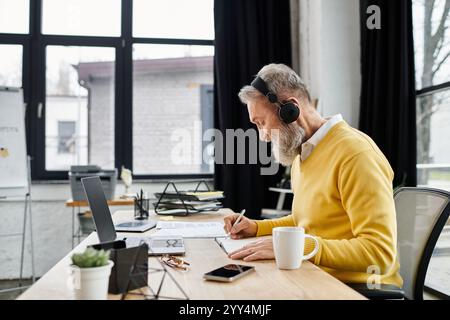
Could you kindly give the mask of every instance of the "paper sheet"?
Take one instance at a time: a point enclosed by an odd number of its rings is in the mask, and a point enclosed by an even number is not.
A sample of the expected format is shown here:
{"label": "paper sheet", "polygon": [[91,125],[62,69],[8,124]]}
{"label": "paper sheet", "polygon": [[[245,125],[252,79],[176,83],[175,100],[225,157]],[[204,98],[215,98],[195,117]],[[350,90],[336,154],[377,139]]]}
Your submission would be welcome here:
{"label": "paper sheet", "polygon": [[156,228],[159,229],[170,229],[191,228],[223,228],[223,223],[221,222],[193,222],[175,221],[171,222],[163,221],[158,221]]}
{"label": "paper sheet", "polygon": [[226,237],[226,234],[223,228],[223,223],[219,222],[184,222],[176,221],[172,222],[164,221],[159,221],[156,227],[158,230],[152,235],[157,236],[181,236],[185,238],[207,238]]}

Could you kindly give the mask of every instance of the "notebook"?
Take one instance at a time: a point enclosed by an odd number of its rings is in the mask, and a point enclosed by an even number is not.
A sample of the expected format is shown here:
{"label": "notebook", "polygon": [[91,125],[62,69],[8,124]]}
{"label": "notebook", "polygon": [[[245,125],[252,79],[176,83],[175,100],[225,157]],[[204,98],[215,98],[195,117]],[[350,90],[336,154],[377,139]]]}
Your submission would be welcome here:
{"label": "notebook", "polygon": [[241,239],[235,240],[228,237],[224,238],[217,238],[215,239],[219,246],[224,250],[226,254],[228,254],[239,249],[248,244],[258,241],[264,240],[272,237],[270,236],[265,236],[263,237],[256,237]]}

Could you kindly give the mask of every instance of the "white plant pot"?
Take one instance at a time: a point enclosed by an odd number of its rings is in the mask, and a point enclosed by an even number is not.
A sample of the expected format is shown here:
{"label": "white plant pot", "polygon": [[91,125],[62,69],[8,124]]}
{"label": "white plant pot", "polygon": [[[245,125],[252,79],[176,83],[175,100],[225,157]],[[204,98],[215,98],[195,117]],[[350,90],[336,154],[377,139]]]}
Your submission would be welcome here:
{"label": "white plant pot", "polygon": [[74,265],[70,265],[71,277],[70,285],[73,289],[75,294],[75,299],[80,300],[107,300],[109,279],[114,263],[109,260],[106,266],[90,268],[82,268]]}

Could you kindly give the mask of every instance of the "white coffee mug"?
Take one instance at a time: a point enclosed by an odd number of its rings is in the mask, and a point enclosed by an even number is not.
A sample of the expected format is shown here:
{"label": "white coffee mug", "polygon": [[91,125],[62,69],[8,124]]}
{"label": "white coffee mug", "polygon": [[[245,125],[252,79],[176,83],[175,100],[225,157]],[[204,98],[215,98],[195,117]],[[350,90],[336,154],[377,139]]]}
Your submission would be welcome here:
{"label": "white coffee mug", "polygon": [[[319,246],[318,240],[314,237],[305,233],[304,227],[278,227],[273,229],[273,244],[276,263],[279,269],[288,269],[288,270],[300,268],[303,260],[307,260],[313,257],[318,252]],[[314,250],[304,257],[304,248],[305,238],[310,238],[314,240],[315,244]]]}

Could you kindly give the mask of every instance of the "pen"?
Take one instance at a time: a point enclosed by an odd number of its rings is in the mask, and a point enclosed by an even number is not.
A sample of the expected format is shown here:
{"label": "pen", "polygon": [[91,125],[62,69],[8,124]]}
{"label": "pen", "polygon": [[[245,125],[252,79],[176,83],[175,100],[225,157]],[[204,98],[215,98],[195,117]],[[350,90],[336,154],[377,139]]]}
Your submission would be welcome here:
{"label": "pen", "polygon": [[240,213],[240,214],[232,226],[231,230],[232,229],[240,222],[240,221],[244,215],[246,211],[244,208]]}

